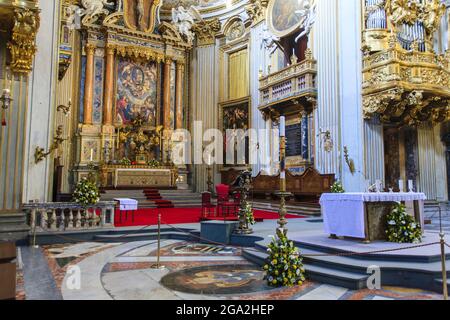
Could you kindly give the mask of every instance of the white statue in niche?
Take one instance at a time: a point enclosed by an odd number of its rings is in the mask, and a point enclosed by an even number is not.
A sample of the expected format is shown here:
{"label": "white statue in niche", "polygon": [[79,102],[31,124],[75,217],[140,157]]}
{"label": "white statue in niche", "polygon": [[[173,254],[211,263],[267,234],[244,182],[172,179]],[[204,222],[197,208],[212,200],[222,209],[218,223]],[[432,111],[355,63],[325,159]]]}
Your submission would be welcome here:
{"label": "white statue in niche", "polygon": [[114,7],[114,2],[109,2],[106,0],[82,0],[81,2],[83,9],[76,5],[69,6],[67,10],[68,20],[67,25],[72,29],[77,29],[81,28],[81,23],[78,21],[83,17],[82,23],[94,23],[98,18],[101,14],[107,15],[110,13],[107,7],[112,8]]}
{"label": "white statue in niche", "polygon": [[203,20],[200,14],[197,9],[192,5],[189,10],[185,9],[182,5],[177,8],[178,9],[172,8],[172,22],[176,27],[179,33],[185,37],[189,43],[192,43],[196,35],[191,31],[196,19],[197,20],[201,21]]}
{"label": "white statue in niche", "polygon": [[265,48],[267,50],[270,52],[270,56],[272,56],[278,47],[278,41],[281,40],[270,32],[267,26],[263,26],[263,31],[261,37],[262,41],[261,42],[261,49]]}
{"label": "white statue in niche", "polygon": [[312,5],[311,4],[309,0],[304,0],[304,2],[303,9],[301,10],[296,11],[296,13],[303,17],[302,26],[303,31],[296,37],[295,42],[297,42],[304,36],[309,34],[315,22],[316,16],[316,4]]}

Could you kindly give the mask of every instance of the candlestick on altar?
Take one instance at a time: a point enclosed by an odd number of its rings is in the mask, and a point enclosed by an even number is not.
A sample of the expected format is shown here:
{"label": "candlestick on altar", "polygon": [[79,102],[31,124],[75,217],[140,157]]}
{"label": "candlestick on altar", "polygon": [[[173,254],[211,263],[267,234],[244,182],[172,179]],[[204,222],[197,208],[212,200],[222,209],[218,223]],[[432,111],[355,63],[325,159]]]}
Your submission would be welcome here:
{"label": "candlestick on altar", "polygon": [[287,223],[286,217],[287,213],[286,204],[286,198],[292,195],[286,189],[286,174],[285,169],[286,148],[285,125],[285,117],[281,116],[279,121],[280,125],[280,190],[278,194],[277,194],[280,198],[279,220],[277,222],[279,226],[276,231],[279,238],[283,238],[287,236],[288,229],[285,227]]}
{"label": "candlestick on altar", "polygon": [[91,147],[90,152],[90,162],[93,162],[93,150]]}

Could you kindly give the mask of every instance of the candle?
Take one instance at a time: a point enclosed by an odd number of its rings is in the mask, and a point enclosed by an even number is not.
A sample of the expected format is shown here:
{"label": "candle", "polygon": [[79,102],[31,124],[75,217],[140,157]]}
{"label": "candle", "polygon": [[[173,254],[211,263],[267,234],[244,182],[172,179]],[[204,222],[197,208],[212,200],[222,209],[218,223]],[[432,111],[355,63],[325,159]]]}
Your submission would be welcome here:
{"label": "candle", "polygon": [[286,129],[285,117],[283,116],[281,116],[280,119],[280,135],[281,137],[285,137]]}
{"label": "candle", "polygon": [[408,180],[408,191],[410,192],[414,192],[414,187],[413,180]]}
{"label": "candle", "polygon": [[381,180],[376,180],[376,192],[379,192],[377,193],[381,192],[381,184],[382,184]]}
{"label": "candle", "polygon": [[404,192],[404,182],[403,180],[399,180],[399,192]]}
{"label": "candle", "polygon": [[91,147],[90,152],[90,160],[92,163],[93,159],[93,151],[94,151]]}

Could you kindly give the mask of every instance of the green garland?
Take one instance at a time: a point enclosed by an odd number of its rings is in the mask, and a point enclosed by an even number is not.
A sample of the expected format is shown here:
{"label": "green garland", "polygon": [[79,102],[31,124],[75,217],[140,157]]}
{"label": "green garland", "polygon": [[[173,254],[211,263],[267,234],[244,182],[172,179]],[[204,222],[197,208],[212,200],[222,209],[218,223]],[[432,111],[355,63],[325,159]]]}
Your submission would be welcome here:
{"label": "green garland", "polygon": [[399,203],[394,208],[391,213],[387,217],[387,228],[386,233],[390,242],[401,243],[417,243],[422,241],[422,233],[421,226],[414,221],[413,217],[406,213],[406,209],[404,205]]}
{"label": "green garland", "polygon": [[274,286],[278,287],[283,286],[287,286],[302,285],[305,280],[305,270],[302,263],[302,258],[298,250],[294,245],[295,244],[284,236],[280,238],[274,238],[268,247],[269,256],[266,265],[263,267],[266,273],[265,278],[270,286]]}
{"label": "green garland", "polygon": [[156,168],[160,167],[160,162],[155,159],[153,159],[148,162],[148,166],[153,167],[151,168]]}
{"label": "green garland", "polygon": [[253,225],[256,223],[254,218],[254,214],[253,210],[252,205],[251,203],[247,202],[245,208],[245,214],[247,225]]}
{"label": "green garland", "polygon": [[334,193],[345,193],[345,191],[341,182],[340,181],[336,181],[331,187],[331,192]]}
{"label": "green garland", "polygon": [[90,181],[86,178],[82,178],[77,184],[75,189],[73,193],[73,201],[84,206],[94,205],[100,201],[100,194],[97,186],[94,182]]}
{"label": "green garland", "polygon": [[119,164],[125,166],[131,166],[132,163],[131,160],[125,157],[119,161]]}

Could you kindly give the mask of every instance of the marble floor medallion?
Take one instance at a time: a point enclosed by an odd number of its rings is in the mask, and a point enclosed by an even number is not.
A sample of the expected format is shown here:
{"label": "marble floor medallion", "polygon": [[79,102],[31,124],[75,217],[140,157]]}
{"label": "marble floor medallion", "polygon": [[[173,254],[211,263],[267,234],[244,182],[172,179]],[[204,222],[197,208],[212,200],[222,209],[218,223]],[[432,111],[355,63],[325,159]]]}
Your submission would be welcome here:
{"label": "marble floor medallion", "polygon": [[161,284],[172,290],[188,293],[197,294],[210,294],[214,295],[229,294],[241,294],[269,290],[271,289],[263,279],[264,272],[251,265],[219,265],[215,266],[206,266],[187,269],[171,273],[161,279]]}
{"label": "marble floor medallion", "polygon": [[171,249],[172,253],[177,255],[181,254],[196,255],[212,254],[225,255],[232,255],[237,252],[237,248],[219,246],[213,245],[194,243],[196,244],[184,244],[175,246]]}

